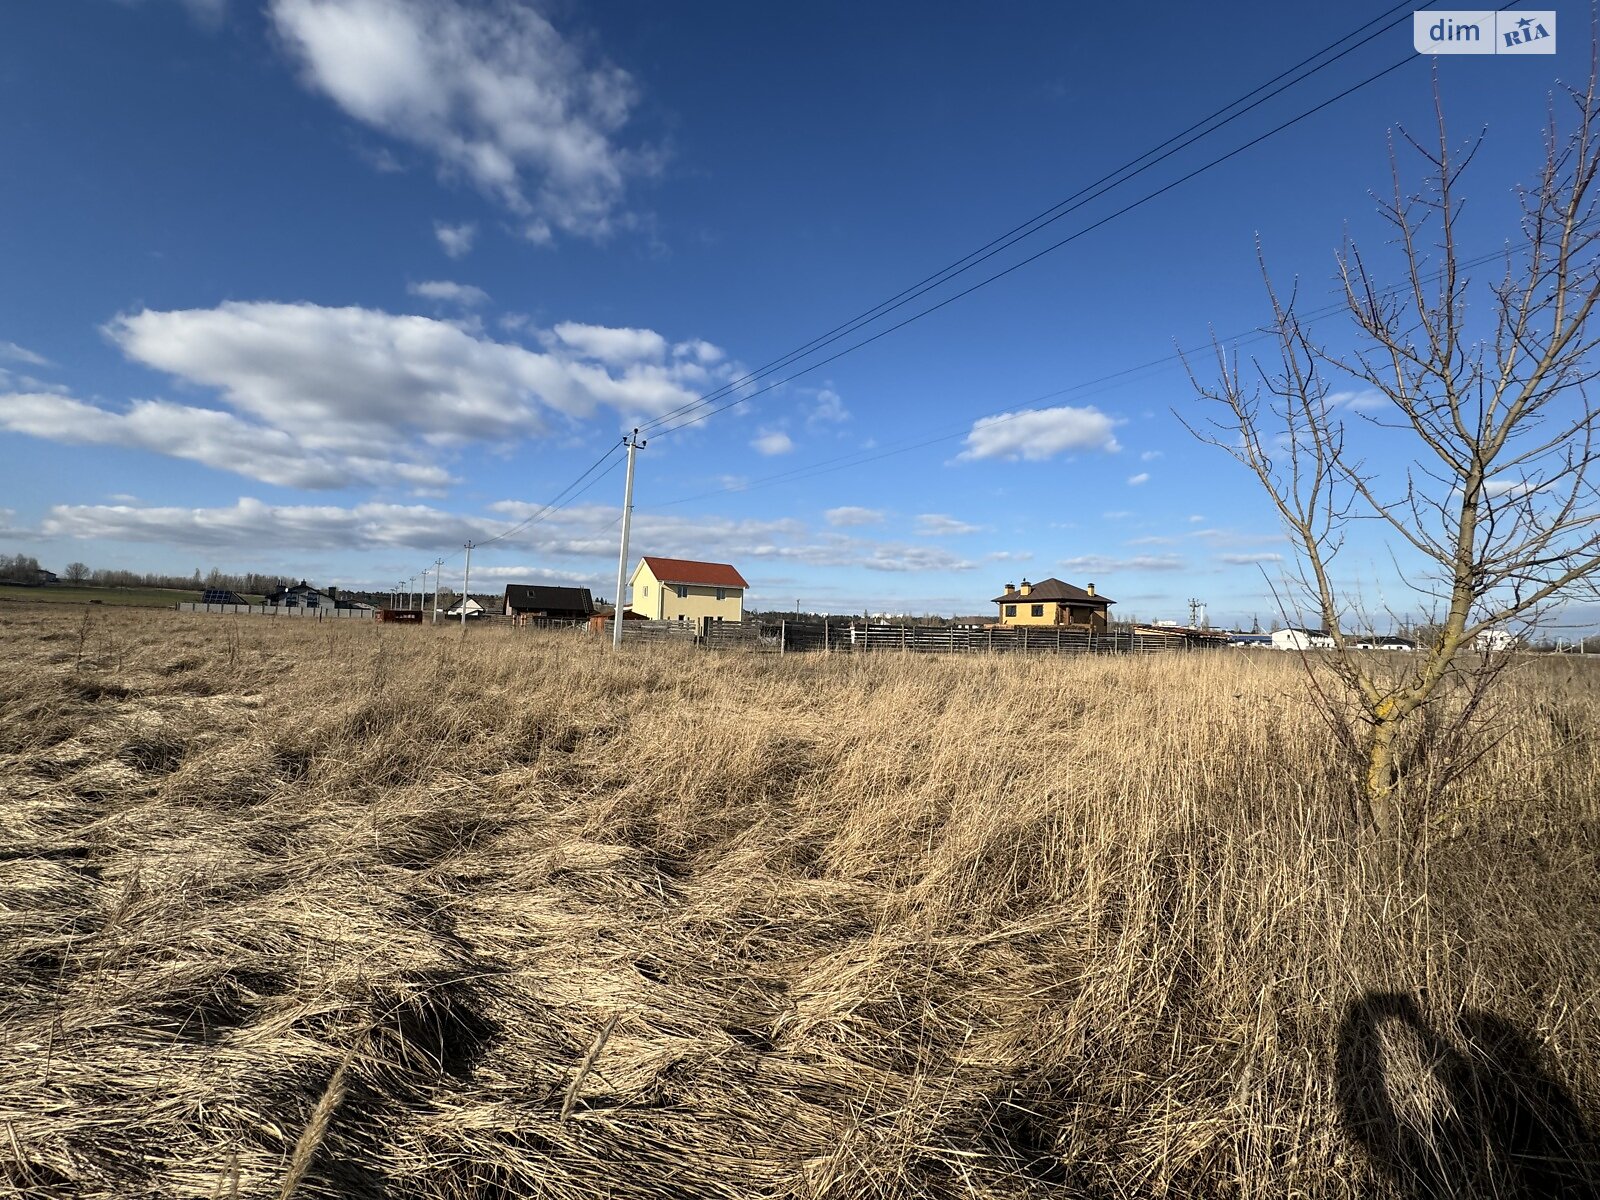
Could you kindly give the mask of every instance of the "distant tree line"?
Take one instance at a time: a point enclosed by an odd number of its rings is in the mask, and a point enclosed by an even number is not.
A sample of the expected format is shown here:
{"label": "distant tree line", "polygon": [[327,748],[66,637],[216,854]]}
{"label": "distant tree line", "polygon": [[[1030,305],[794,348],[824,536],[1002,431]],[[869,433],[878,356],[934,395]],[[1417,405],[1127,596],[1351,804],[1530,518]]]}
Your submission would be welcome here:
{"label": "distant tree line", "polygon": [[[210,588],[228,589],[244,595],[266,595],[293,581],[281,575],[256,572],[226,573],[215,567],[204,576],[198,567],[188,576],[107,568],[92,568],[82,562],[74,561],[59,572],[60,582],[82,586],[113,587],[140,587],[198,591]],[[43,569],[35,556],[20,554],[0,556],[0,581],[38,583]]]}

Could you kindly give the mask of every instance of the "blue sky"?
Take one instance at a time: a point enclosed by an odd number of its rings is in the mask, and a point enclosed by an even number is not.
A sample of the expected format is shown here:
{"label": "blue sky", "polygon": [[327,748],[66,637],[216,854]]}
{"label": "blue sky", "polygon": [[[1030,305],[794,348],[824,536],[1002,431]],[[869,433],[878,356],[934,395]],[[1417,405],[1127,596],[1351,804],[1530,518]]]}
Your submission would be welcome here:
{"label": "blue sky", "polygon": [[[348,586],[387,585],[447,556],[458,586],[461,542],[495,538],[558,494],[623,433],[763,365],[946,265],[1387,10],[1387,6],[1153,4],[1095,14],[1071,5],[500,4],[439,0],[73,0],[10,6],[0,21],[0,264],[0,542],[44,561],[167,571],[262,569]],[[1280,533],[1250,481],[1220,452],[1197,444],[1173,415],[1203,416],[1172,349],[1256,328],[1266,312],[1253,244],[1313,308],[1333,301],[1334,253],[1347,232],[1392,276],[1371,194],[1387,187],[1390,130],[1431,131],[1431,59],[1407,65],[1233,159],[904,329],[697,424],[652,438],[639,457],[633,551],[733,561],[752,582],[751,604],[838,611],[983,612],[1005,582],[1054,575],[1115,597],[1119,616],[1179,618],[1193,595],[1221,622],[1270,621]],[[1485,131],[1463,232],[1468,254],[1492,252],[1515,232],[1514,184],[1533,176],[1551,87],[1586,71],[1586,9],[1563,7],[1559,55],[1438,59],[1439,85],[1456,135]],[[622,477],[615,454],[571,503],[473,554],[474,591],[507,582],[576,581],[612,595]],[[1100,218],[1412,53],[1410,17],[1331,67],[965,277],[973,279]],[[1358,537],[1342,568],[1379,604],[1409,607],[1383,543]],[[1375,467],[1398,470],[1391,447],[1373,445]],[[1347,335],[1331,320],[1317,328],[1338,349]]]}

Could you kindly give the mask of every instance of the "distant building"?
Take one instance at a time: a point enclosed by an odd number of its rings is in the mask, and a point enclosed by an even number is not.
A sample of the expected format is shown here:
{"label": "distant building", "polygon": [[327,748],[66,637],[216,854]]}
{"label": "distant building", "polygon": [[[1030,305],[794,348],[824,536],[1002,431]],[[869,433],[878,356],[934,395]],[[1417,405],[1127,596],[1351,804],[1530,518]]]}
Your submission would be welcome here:
{"label": "distant building", "polygon": [[585,621],[595,613],[595,607],[589,588],[514,584],[506,587],[504,597],[504,612],[507,617],[575,621]]}
{"label": "distant building", "polygon": [[466,619],[471,620],[480,619],[488,615],[488,610],[477,600],[469,597],[465,601],[459,602],[453,607],[445,611],[443,617],[461,620],[464,609]]}
{"label": "distant building", "polygon": [[631,577],[632,597],[628,610],[648,619],[699,622],[703,617],[718,621],[741,622],[743,615],[743,594],[749,584],[731,564],[644,556]]}
{"label": "distant building", "polygon": [[1104,633],[1108,625],[1108,607],[1115,602],[1096,593],[1093,582],[1082,589],[1051,577],[1034,584],[1024,579],[1019,588],[1007,583],[1003,594],[991,601],[999,605],[1000,623],[1007,626],[1076,626]]}
{"label": "distant building", "polygon": [[334,608],[338,606],[336,595],[332,590],[325,592],[313,587],[303,579],[298,584],[281,586],[274,592],[266,597],[266,604],[275,607],[298,608]]}
{"label": "distant building", "polygon": [[202,604],[211,605],[248,606],[249,602],[234,591],[224,588],[209,588],[204,591],[201,600]]}
{"label": "distant building", "polygon": [[345,610],[370,607],[340,596],[337,588],[316,589],[303,579],[298,584],[281,586],[265,597],[265,604],[274,607]]}
{"label": "distant building", "polygon": [[1473,649],[1482,652],[1502,652],[1514,648],[1518,643],[1518,637],[1503,629],[1486,629],[1479,632],[1473,639]]}
{"label": "distant building", "polygon": [[1416,650],[1416,643],[1407,638],[1390,635],[1363,635],[1353,643],[1355,649],[1395,652],[1410,652]]}
{"label": "distant building", "polygon": [[1273,640],[1271,635],[1258,633],[1230,633],[1227,638],[1230,646],[1269,648],[1273,648]]}
{"label": "distant building", "polygon": [[1299,627],[1290,627],[1272,632],[1270,636],[1271,644],[1279,650],[1301,651],[1312,649],[1329,649],[1334,647],[1333,639],[1327,630]]}

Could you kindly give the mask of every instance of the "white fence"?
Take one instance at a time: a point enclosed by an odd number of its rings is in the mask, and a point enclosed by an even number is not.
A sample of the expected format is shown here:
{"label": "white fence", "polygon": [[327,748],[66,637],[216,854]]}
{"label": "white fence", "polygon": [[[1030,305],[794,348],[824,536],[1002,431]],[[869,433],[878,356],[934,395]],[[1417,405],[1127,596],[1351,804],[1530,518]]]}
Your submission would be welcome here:
{"label": "white fence", "polygon": [[376,609],[348,609],[316,607],[212,604],[188,602],[176,605],[179,612],[218,614],[255,615],[321,620],[326,619],[373,619],[376,614]]}

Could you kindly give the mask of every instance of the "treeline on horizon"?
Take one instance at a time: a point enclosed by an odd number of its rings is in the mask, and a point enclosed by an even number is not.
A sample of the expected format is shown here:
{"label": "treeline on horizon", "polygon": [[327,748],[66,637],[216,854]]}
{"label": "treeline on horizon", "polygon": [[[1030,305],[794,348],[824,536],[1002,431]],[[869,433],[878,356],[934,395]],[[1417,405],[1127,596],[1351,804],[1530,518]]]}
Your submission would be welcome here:
{"label": "treeline on horizon", "polygon": [[[108,568],[92,568],[81,562],[71,562],[58,572],[60,582],[75,585],[110,587],[140,587],[198,591],[210,588],[228,589],[243,594],[268,594],[294,581],[283,575],[254,572],[230,574],[214,568],[204,576],[198,567],[188,576]],[[14,555],[0,555],[0,582],[36,584],[44,568],[34,556],[19,553]]]}

